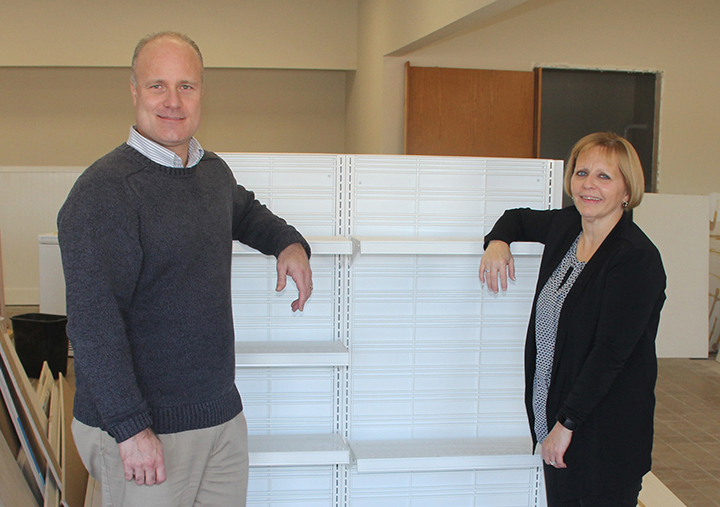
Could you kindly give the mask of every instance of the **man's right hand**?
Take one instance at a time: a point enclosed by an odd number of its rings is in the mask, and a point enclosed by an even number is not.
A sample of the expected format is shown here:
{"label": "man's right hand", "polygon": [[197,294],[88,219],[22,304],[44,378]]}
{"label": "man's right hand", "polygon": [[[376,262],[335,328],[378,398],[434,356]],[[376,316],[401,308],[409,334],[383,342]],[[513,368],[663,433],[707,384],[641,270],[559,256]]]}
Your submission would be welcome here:
{"label": "man's right hand", "polygon": [[162,443],[150,428],[146,428],[145,430],[118,444],[124,469],[125,479],[129,481],[134,481],[139,485],[150,485],[162,483],[166,478]]}

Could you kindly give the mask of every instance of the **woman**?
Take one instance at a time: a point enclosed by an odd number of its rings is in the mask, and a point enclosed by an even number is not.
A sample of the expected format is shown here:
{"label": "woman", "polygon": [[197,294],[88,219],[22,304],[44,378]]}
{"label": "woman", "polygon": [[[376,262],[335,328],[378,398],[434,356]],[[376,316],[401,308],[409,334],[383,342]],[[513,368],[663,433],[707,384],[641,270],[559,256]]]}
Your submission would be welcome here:
{"label": "woman", "polygon": [[575,205],[561,210],[543,211],[520,209],[507,210],[485,238],[485,253],[480,264],[480,280],[494,292],[507,289],[507,278],[515,279],[514,264],[509,245],[514,241],[533,241],[545,244],[527,335],[525,355],[526,405],[534,443],[541,443],[549,506],[636,506],[643,476],[650,470],[653,438],[654,390],[657,373],[655,342],[660,313],[665,299],[665,275],[659,251],[634,222],[629,211],[642,202],[644,183],[642,168],[634,148],[624,139],[612,133],[595,133],[582,138],[572,150],[564,182],[565,191],[572,197]]}

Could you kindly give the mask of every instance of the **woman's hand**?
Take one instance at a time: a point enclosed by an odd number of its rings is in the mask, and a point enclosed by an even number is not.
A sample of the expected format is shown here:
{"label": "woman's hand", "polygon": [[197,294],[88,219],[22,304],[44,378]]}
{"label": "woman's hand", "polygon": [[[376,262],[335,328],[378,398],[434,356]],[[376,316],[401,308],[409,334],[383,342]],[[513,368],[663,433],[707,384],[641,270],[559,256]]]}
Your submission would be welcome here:
{"label": "woman's hand", "polygon": [[498,293],[498,276],[500,280],[500,285],[503,291],[507,291],[507,277],[515,282],[515,276],[514,259],[510,251],[510,247],[506,242],[498,240],[494,240],[489,243],[481,260],[479,271],[479,278],[482,283],[487,283],[488,288],[494,293]]}
{"label": "woman's hand", "polygon": [[541,452],[542,458],[546,464],[559,468],[568,468],[564,461],[564,455],[572,439],[573,432],[557,422],[543,443]]}

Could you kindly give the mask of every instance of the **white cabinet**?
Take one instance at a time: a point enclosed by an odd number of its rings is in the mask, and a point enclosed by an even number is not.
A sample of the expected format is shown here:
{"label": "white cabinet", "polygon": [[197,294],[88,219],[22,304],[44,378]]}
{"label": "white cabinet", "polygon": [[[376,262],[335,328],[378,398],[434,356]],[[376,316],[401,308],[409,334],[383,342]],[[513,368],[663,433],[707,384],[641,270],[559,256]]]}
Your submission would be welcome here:
{"label": "white cabinet", "polygon": [[38,236],[39,260],[39,286],[40,299],[39,310],[43,313],[62,315],[66,315],[65,286],[60,251],[58,244],[57,233],[42,234]]}
{"label": "white cabinet", "polygon": [[494,295],[482,289],[477,276],[483,236],[506,208],[525,206],[543,209],[560,206],[562,163],[555,161],[450,157],[337,155],[220,154],[228,161],[239,183],[254,191],[260,200],[306,235],[313,249],[314,292],[303,313],[292,314],[289,303],[297,296],[291,282],[285,293],[275,294],[275,261],[239,246],[234,249],[232,290],[236,332],[237,384],[243,397],[250,432],[251,472],[248,503],[255,506],[536,505],[540,480],[540,457],[533,456],[523,402],[522,350],[541,249],[531,244],[513,245],[518,280],[509,294]]}

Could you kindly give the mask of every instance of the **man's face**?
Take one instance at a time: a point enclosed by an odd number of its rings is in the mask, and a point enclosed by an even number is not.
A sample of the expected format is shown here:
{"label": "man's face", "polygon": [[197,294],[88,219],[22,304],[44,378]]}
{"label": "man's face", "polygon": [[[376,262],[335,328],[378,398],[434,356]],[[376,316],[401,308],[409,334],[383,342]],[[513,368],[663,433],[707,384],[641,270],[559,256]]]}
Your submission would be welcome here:
{"label": "man's face", "polygon": [[200,126],[202,87],[202,65],[200,59],[191,46],[184,42],[173,38],[162,37],[148,43],[141,51],[136,61],[135,82],[131,84],[137,128],[142,135],[171,150],[183,159],[184,164],[187,160],[189,141]]}

